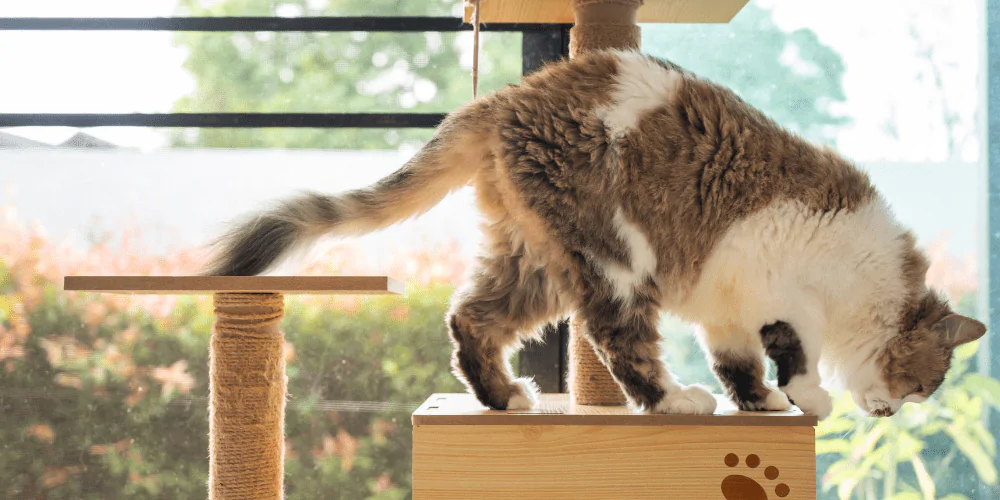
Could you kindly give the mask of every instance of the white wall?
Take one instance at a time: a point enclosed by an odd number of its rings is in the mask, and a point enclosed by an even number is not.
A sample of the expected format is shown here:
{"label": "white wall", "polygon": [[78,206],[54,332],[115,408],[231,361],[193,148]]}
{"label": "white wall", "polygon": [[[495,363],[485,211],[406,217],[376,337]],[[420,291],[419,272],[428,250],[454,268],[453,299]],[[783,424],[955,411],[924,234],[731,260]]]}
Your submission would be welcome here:
{"label": "white wall", "polygon": [[[22,220],[39,222],[54,239],[69,238],[75,245],[85,246],[87,233],[98,222],[103,229],[115,229],[133,220],[143,231],[151,249],[161,253],[177,246],[196,246],[216,235],[226,220],[259,207],[262,203],[305,189],[333,192],[367,185],[402,165],[409,154],[379,151],[171,150],[147,153],[125,150],[0,150],[0,204],[16,205]],[[946,237],[955,256],[972,258],[976,252],[981,191],[977,185],[978,166],[974,164],[899,164],[862,164],[893,206],[901,220],[915,229],[924,244]],[[429,246],[458,238],[466,255],[473,255],[478,238],[477,219],[469,189],[461,190],[423,217],[363,239],[377,260],[392,258],[394,244]]]}

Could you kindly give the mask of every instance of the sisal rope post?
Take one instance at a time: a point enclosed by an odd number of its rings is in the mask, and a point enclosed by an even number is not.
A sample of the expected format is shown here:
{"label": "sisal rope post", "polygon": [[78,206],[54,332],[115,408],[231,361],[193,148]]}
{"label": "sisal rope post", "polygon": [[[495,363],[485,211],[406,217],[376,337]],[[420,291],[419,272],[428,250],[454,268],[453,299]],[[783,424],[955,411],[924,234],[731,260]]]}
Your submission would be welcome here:
{"label": "sisal rope post", "polygon": [[[643,0],[574,0],[575,25],[570,32],[570,57],[590,51],[609,49],[639,49],[641,44],[641,32],[636,23],[636,13]],[[582,405],[622,405],[626,403],[625,396],[604,365],[597,356],[591,343],[579,332],[581,326],[575,319],[571,328],[569,343],[570,364],[569,383],[572,403]]]}
{"label": "sisal rope post", "polygon": [[210,352],[210,447],[209,498],[213,500],[248,499],[283,499],[284,423],[286,384],[283,335],[278,327],[283,314],[283,295],[279,293],[215,293],[214,298],[216,321],[212,332]]}

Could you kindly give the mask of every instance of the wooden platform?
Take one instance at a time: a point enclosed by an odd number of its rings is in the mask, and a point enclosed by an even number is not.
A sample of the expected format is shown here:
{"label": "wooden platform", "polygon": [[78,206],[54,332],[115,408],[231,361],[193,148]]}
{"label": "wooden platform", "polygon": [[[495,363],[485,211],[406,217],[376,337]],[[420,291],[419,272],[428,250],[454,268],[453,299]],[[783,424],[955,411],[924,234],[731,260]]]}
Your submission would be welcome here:
{"label": "wooden platform", "polygon": [[309,294],[350,294],[357,295],[402,294],[405,288],[401,282],[385,276],[246,276],[232,277],[210,276],[66,276],[64,280],[64,290],[126,294],[207,294],[223,292]]}
{"label": "wooden platform", "polygon": [[631,414],[625,407],[572,406],[564,394],[543,395],[540,408],[529,411],[493,411],[485,409],[469,394],[434,394],[414,412],[413,499],[629,499],[815,498],[815,417],[798,412],[739,412],[723,398],[715,415],[704,416]]}
{"label": "wooden platform", "polygon": [[[637,22],[642,23],[727,23],[747,4],[748,0],[647,0],[637,11]],[[481,0],[481,21],[485,23],[493,22],[546,23],[574,23],[574,17],[571,0]],[[466,7],[464,18],[467,23],[471,20],[472,7]]]}
{"label": "wooden platform", "polygon": [[633,414],[626,407],[611,406],[573,406],[567,394],[543,394],[539,407],[531,410],[511,411],[498,411],[486,409],[470,394],[435,394],[421,405],[412,415],[413,425],[546,425],[659,426],[680,425],[723,426],[806,426],[813,427],[818,424],[815,416],[802,414],[797,408],[787,412],[740,412],[725,398],[717,395],[718,407],[713,416],[655,414]]}

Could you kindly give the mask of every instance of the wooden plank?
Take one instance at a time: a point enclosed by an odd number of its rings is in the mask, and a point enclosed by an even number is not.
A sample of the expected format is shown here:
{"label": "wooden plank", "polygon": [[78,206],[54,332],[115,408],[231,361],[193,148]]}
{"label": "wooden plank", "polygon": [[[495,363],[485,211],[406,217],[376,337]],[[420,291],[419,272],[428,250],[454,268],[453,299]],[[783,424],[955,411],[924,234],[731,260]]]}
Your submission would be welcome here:
{"label": "wooden plank", "polygon": [[[637,22],[642,23],[727,23],[747,4],[748,0],[647,0],[637,13]],[[572,0],[481,0],[481,22],[560,23],[574,23]],[[466,6],[464,18],[467,23],[471,21],[472,7]]]}
{"label": "wooden plank", "polygon": [[67,276],[64,280],[64,290],[126,294],[207,294],[219,292],[277,292],[295,294],[345,294],[358,295],[403,294],[405,288],[401,282],[385,276],[174,276]]}
{"label": "wooden plank", "polygon": [[594,406],[572,405],[568,394],[542,394],[538,409],[523,411],[498,411],[485,409],[471,394],[433,394],[412,415],[413,425],[445,426],[464,425],[545,425],[646,426],[694,426],[813,427],[818,424],[816,416],[804,414],[796,408],[786,412],[744,412],[737,409],[725,398],[717,396],[719,404],[714,415],[703,415],[633,414],[626,407],[614,406]]}
{"label": "wooden plank", "polygon": [[413,500],[488,499],[652,499],[779,498],[800,499],[815,498],[815,460],[814,429],[810,427],[667,426],[540,425],[455,425],[451,426],[421,425],[414,426],[413,455]]}

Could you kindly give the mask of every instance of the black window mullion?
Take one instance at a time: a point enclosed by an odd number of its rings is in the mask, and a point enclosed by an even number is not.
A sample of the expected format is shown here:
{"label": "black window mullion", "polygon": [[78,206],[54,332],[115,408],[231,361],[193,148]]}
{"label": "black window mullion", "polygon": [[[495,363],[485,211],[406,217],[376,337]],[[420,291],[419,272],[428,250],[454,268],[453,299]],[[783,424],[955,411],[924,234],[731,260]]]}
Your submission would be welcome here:
{"label": "black window mullion", "polygon": [[[183,31],[206,32],[251,32],[261,31],[284,32],[449,32],[472,31],[471,25],[456,17],[299,17],[291,18],[269,17],[170,17],[134,18],[0,18],[0,31]],[[480,26],[483,32],[549,32],[563,25],[556,24],[506,23],[485,23]]]}
{"label": "black window mullion", "polygon": [[[330,32],[366,31],[403,32],[448,32],[467,31],[473,28],[460,18],[444,17],[312,17],[290,18],[262,17],[185,17],[181,18],[0,18],[0,31],[50,30],[54,31],[173,31],[230,32],[253,31]],[[89,127],[116,126],[207,128],[432,128],[437,126],[445,115],[441,113],[194,113],[142,114],[0,113],[0,127],[45,126]],[[489,23],[481,25],[484,32],[522,32],[525,40],[523,70],[526,74],[547,61],[557,59],[568,53],[568,26],[562,24]]]}
{"label": "black window mullion", "polygon": [[[566,382],[568,366],[568,344],[569,328],[568,321],[564,319],[545,326],[542,331],[543,343],[530,343],[521,350],[518,357],[518,372],[525,375],[531,375],[543,393],[551,393],[568,392],[568,386]],[[568,56],[569,26],[561,25],[547,30],[528,32],[523,33],[522,46],[522,74],[529,74],[545,64]]]}
{"label": "black window mullion", "polygon": [[143,127],[226,128],[434,128],[444,119],[444,113],[205,113],[127,114],[43,114],[0,113],[0,127],[44,126],[91,127],[120,126]]}

